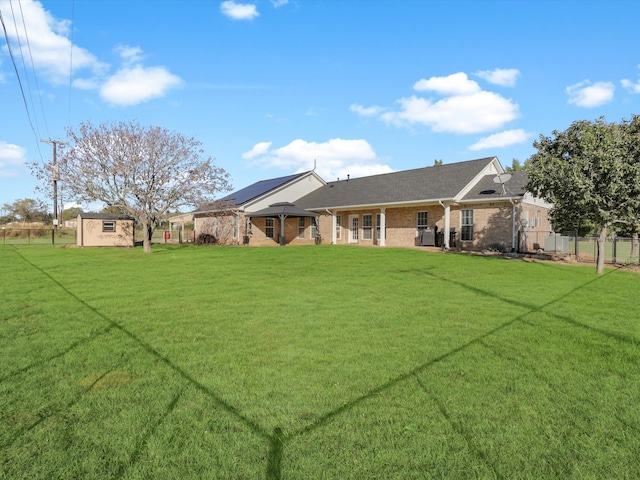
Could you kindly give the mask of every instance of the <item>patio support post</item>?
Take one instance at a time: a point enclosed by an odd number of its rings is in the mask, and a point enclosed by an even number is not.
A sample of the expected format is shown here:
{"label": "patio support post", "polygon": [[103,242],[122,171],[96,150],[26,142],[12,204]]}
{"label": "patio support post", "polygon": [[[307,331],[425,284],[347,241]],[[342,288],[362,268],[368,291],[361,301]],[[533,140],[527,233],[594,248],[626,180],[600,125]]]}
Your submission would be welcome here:
{"label": "patio support post", "polygon": [[335,245],[337,242],[337,218],[335,214],[336,213],[328,212],[331,213],[332,219],[332,232],[331,243]]}
{"label": "patio support post", "polygon": [[444,248],[448,250],[450,247],[450,202],[442,203],[441,204],[444,208],[444,236],[443,234],[444,240]]}
{"label": "patio support post", "polygon": [[379,245],[381,246],[385,246],[386,244],[386,209],[381,207],[380,212],[380,234]]}

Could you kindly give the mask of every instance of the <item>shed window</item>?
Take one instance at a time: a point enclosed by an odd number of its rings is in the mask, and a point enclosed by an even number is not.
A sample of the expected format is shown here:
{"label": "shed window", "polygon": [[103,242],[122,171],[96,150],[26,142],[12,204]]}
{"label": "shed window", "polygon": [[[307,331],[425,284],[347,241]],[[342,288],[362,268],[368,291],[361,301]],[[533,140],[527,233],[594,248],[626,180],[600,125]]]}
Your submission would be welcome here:
{"label": "shed window", "polygon": [[115,232],[116,230],[116,222],[114,221],[103,221],[102,224],[102,231],[105,232]]}
{"label": "shed window", "polygon": [[265,221],[265,233],[267,238],[274,238],[274,219],[272,218],[266,218]]}

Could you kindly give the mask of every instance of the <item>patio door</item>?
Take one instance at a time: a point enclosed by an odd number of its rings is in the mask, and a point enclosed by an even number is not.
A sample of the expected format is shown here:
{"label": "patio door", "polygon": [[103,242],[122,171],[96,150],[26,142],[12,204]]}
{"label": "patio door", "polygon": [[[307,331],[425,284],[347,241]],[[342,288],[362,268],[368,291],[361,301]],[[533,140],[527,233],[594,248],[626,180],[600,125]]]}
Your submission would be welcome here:
{"label": "patio door", "polygon": [[349,215],[349,243],[358,243],[359,237],[359,215]]}

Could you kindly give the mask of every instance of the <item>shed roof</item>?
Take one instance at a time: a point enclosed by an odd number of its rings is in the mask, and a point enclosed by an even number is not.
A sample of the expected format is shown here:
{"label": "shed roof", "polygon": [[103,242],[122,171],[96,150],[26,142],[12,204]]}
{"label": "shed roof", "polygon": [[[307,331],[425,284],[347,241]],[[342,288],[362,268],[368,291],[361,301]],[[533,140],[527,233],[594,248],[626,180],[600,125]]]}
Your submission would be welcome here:
{"label": "shed roof", "polygon": [[311,209],[338,208],[354,206],[371,205],[396,204],[405,202],[434,201],[454,198],[496,158],[494,156],[479,159],[443,165],[426,167],[416,169],[331,182],[324,186],[297,200],[295,204],[302,208]]}
{"label": "shed roof", "polygon": [[124,214],[97,213],[89,212],[81,212],[79,214],[80,218],[89,219],[112,220],[134,220],[134,218],[128,215]]}

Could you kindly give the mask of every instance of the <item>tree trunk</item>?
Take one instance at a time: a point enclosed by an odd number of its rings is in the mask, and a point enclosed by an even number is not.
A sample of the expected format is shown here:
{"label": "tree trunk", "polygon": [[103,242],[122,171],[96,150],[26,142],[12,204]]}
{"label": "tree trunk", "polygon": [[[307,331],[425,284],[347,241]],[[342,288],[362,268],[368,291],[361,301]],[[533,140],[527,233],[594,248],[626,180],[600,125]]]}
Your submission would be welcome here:
{"label": "tree trunk", "polygon": [[598,238],[597,245],[597,274],[599,275],[603,274],[604,270],[605,258],[605,243],[608,226],[606,224],[602,226],[600,234]]}
{"label": "tree trunk", "polygon": [[145,220],[143,223],[143,251],[146,253],[151,253],[151,235],[153,231],[150,229],[150,225]]}
{"label": "tree trunk", "polygon": [[639,237],[638,232],[636,232],[632,234],[631,246],[631,251],[630,255],[631,257],[631,261],[636,261],[640,262],[640,252]]}

